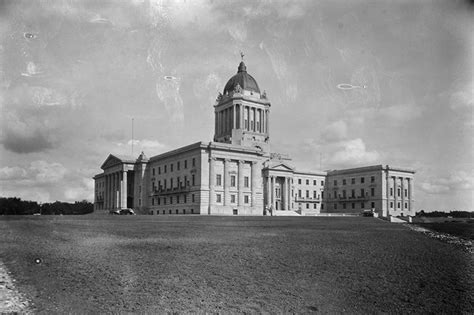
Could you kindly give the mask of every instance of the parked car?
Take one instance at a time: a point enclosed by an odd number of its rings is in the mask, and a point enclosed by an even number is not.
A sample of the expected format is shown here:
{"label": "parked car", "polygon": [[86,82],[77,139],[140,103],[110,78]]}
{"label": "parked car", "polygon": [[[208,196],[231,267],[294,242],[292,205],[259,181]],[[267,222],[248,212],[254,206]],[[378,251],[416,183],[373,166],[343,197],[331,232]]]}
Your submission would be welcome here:
{"label": "parked car", "polygon": [[127,208],[125,209],[121,209],[120,211],[120,215],[135,215],[135,211],[134,213],[133,209]]}
{"label": "parked car", "polygon": [[371,210],[363,210],[361,214],[364,217],[372,217],[374,216],[374,212]]}
{"label": "parked car", "polygon": [[110,209],[109,214],[115,215],[119,215],[120,213],[120,211],[118,210],[111,210]]}

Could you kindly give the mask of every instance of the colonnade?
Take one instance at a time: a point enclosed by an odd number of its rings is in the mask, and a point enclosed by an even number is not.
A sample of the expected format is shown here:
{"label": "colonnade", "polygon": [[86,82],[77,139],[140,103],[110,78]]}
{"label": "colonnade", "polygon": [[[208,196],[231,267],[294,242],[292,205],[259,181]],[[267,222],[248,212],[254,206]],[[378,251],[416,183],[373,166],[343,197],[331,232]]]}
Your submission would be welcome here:
{"label": "colonnade", "polygon": [[[266,180],[265,186],[267,190],[266,194],[267,198],[266,206],[272,207],[273,211],[277,209],[277,201],[280,200],[281,207],[277,210],[292,210],[291,200],[291,196],[292,178],[290,177],[283,177],[270,175],[264,179]],[[278,181],[280,184],[281,192],[281,196],[276,196],[276,184]]]}
{"label": "colonnade", "polygon": [[269,110],[267,109],[258,108],[241,104],[233,104],[233,105],[219,111],[215,112],[215,125],[216,135],[221,135],[231,131],[233,129],[240,129],[260,133],[269,133]]}
{"label": "colonnade", "polygon": [[127,171],[123,170],[125,171],[121,171],[110,173],[105,175],[104,205],[104,209],[122,209],[127,207]]}
{"label": "colonnade", "polygon": [[[386,178],[387,192],[387,209],[391,210],[390,206],[390,202],[394,202],[393,210],[407,211],[411,212],[413,208],[413,179],[411,178],[395,176],[389,176],[388,173]],[[390,188],[393,188],[393,196],[390,196]],[[400,196],[398,196],[398,190],[400,187]],[[407,190],[407,194],[405,197],[405,188]],[[408,208],[405,208],[405,203],[407,203]],[[400,201],[400,208],[398,208],[398,204]],[[398,183],[399,180],[400,186]]]}
{"label": "colonnade", "polygon": [[[253,161],[237,160],[238,168],[236,180],[237,182],[237,206],[257,206],[257,194],[260,169],[257,161]],[[224,190],[223,203],[224,206],[231,205],[231,180],[230,167],[231,159],[222,159],[224,165],[224,169],[222,181]],[[216,204],[216,175],[215,170],[217,158],[212,156],[209,160],[209,205],[211,206]],[[244,182],[244,165],[247,163],[251,164],[251,172],[249,180],[249,187],[245,187]],[[249,188],[251,197],[249,203],[244,203],[244,191]]]}

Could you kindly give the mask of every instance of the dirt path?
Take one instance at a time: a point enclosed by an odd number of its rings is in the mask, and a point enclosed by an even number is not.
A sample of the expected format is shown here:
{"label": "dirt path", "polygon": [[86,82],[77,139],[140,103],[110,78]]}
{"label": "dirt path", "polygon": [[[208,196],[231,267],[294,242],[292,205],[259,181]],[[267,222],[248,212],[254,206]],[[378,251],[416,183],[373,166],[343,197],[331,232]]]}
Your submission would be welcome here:
{"label": "dirt path", "polygon": [[30,302],[17,290],[14,284],[14,280],[10,277],[4,264],[0,260],[0,314],[9,313],[19,313],[26,314],[31,313],[29,309]]}

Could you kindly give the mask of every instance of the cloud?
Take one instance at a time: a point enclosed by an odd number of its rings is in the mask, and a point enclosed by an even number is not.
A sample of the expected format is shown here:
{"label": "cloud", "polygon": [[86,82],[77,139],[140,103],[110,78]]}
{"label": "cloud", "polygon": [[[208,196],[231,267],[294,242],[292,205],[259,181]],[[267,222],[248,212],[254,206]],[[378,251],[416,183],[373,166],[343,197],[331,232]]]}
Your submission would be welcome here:
{"label": "cloud", "polygon": [[0,180],[10,180],[23,179],[26,177],[27,173],[28,172],[24,169],[16,166],[12,167],[4,167],[0,169]]}
{"label": "cloud", "polygon": [[365,144],[362,139],[358,138],[358,139],[349,140],[340,142],[336,144],[337,150],[332,154],[331,159],[334,164],[342,164],[355,165],[375,163],[379,160],[380,156],[377,151],[367,151]]}
{"label": "cloud", "polygon": [[7,130],[4,135],[3,139],[1,141],[5,149],[17,153],[23,154],[35,152],[41,152],[53,148],[53,143],[51,139],[42,131],[35,129],[29,129],[25,128],[20,130]]}
{"label": "cloud", "polygon": [[471,110],[474,106],[474,81],[471,81],[463,87],[457,90],[451,94],[449,102],[450,102],[450,106],[452,110],[464,109],[465,108],[471,108]]}
{"label": "cloud", "polygon": [[61,181],[64,177],[67,171],[62,164],[53,162],[54,163],[49,163],[45,161],[39,160],[40,161],[35,161],[31,163],[29,170],[29,176],[35,178],[35,181],[40,184],[51,183],[55,183]]}
{"label": "cloud", "polygon": [[327,142],[331,142],[338,141],[345,139],[347,136],[347,124],[343,121],[341,119],[330,124],[323,130],[322,135],[322,140]]}
{"label": "cloud", "polygon": [[420,188],[425,192],[431,194],[446,193],[454,191],[467,190],[474,191],[474,174],[463,171],[456,171],[446,176],[437,178],[433,178],[425,182],[421,183]]}

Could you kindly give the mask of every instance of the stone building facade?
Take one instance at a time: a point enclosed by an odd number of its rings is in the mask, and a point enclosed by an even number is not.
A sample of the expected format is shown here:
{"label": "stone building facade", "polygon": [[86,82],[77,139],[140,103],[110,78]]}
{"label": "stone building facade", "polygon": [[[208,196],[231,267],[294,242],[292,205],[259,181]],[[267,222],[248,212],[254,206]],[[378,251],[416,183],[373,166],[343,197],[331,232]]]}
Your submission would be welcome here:
{"label": "stone building facade", "polygon": [[239,64],[237,73],[229,79],[222,93],[218,95],[214,106],[215,120],[213,142],[199,142],[148,158],[143,152],[136,158],[110,154],[101,167],[103,172],[95,176],[95,195],[94,206],[96,211],[112,211],[117,209],[132,208],[141,214],[165,215],[188,214],[211,215],[279,215],[292,214],[313,215],[325,212],[348,213],[357,213],[371,208],[381,215],[414,215],[413,184],[414,171],[382,165],[331,171],[298,171],[291,164],[291,157],[270,151],[270,103],[265,91],[261,91],[255,79],[248,73],[243,61]]}

